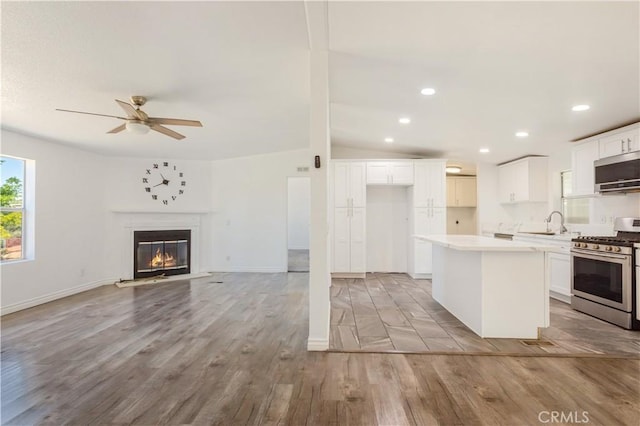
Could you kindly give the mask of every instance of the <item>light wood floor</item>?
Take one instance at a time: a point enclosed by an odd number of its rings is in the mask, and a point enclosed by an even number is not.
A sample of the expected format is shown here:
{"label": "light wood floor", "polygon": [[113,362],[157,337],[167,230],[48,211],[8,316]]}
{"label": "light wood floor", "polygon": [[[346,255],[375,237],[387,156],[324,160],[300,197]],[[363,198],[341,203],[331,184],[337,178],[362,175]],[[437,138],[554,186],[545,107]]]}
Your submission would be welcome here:
{"label": "light wood floor", "polygon": [[286,274],[220,274],[213,277],[130,288],[104,287],[14,314],[2,317],[1,398],[2,423],[13,425],[194,424],[378,425],[538,425],[552,411],[587,413],[590,425],[636,425],[640,412],[640,360],[634,359],[342,353],[311,353],[306,351],[308,290],[307,273]]}
{"label": "light wood floor", "polygon": [[603,354],[640,356],[640,331],[629,331],[573,310],[567,304],[551,300],[551,326],[543,330],[542,339],[548,346],[530,346],[517,339],[481,339],[431,297],[431,282],[427,280],[414,280],[404,274],[367,274],[365,279],[336,279],[332,280],[331,299],[332,310],[330,347],[335,350],[379,352],[451,352],[529,354],[539,353],[574,354]]}

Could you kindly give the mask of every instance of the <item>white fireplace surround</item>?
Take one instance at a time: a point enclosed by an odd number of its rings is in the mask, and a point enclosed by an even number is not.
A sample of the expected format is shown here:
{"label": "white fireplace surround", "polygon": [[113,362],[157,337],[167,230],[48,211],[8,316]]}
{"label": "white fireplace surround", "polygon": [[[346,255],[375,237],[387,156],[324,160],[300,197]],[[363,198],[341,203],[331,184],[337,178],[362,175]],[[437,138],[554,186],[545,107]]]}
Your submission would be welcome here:
{"label": "white fireplace surround", "polygon": [[120,265],[119,278],[126,280],[133,279],[134,273],[134,231],[170,230],[183,229],[191,231],[191,273],[198,273],[203,272],[200,267],[201,263],[201,237],[202,222],[207,213],[197,212],[170,213],[113,211],[117,225],[120,230],[117,247],[120,247]]}

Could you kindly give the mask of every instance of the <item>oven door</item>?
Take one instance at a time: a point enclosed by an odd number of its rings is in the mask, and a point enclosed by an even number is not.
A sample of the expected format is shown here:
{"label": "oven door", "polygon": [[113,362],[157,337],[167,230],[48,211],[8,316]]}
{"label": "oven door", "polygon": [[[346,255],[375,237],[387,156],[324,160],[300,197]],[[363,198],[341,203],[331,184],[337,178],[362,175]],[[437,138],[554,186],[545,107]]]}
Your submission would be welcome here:
{"label": "oven door", "polygon": [[572,248],[571,252],[572,280],[572,291],[573,295],[631,313],[632,307],[632,266],[631,262],[632,256],[626,255],[595,253]]}

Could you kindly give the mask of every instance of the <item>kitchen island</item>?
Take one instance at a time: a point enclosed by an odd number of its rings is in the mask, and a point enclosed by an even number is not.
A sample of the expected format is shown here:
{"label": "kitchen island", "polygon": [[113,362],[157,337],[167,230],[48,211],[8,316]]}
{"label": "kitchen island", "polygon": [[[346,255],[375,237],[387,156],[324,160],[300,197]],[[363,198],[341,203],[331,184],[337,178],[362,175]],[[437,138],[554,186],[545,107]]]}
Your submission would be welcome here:
{"label": "kitchen island", "polygon": [[482,338],[513,338],[538,339],[538,328],[549,326],[549,289],[547,280],[545,252],[554,250],[554,246],[512,241],[473,235],[416,235],[414,238],[433,243],[432,295],[434,299]]}

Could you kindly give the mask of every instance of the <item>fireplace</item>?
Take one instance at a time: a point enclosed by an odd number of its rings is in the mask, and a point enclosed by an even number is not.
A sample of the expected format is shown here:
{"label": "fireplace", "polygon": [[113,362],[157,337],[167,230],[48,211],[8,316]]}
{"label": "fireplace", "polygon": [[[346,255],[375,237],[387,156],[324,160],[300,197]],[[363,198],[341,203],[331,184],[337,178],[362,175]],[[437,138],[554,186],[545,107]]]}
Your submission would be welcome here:
{"label": "fireplace", "polygon": [[134,231],[134,279],[145,278],[160,275],[170,275],[189,274],[191,261],[191,230],[160,230],[158,231]]}

